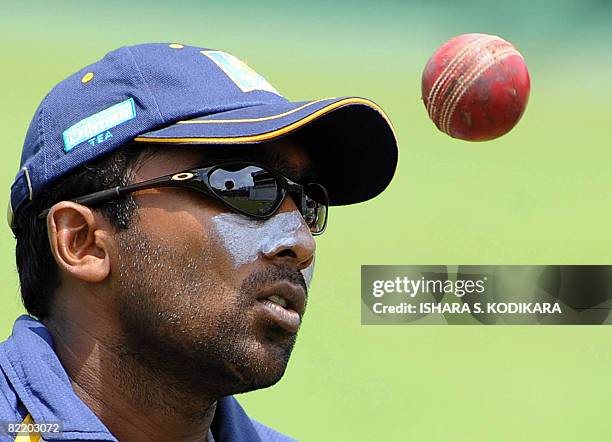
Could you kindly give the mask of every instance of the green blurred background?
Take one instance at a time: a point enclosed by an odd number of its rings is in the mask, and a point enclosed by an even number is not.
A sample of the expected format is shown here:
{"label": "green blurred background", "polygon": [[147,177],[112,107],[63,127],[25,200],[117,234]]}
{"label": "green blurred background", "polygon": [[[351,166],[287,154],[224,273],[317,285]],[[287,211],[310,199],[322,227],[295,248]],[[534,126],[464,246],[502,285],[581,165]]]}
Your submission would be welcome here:
{"label": "green blurred background", "polygon": [[[612,2],[603,0],[516,1],[358,1],[262,2],[58,1],[0,2],[0,13],[0,128],[3,138],[1,203],[5,208],[27,126],[38,103],[54,84],[118,46],[143,42],[177,42],[226,50],[247,62],[291,100],[347,95],[369,96],[384,107],[396,125],[401,149],[399,169],[391,186],[380,198],[357,206],[333,209],[327,234],[318,239],[318,261],[306,319],[286,375],[277,386],[238,398],[253,417],[303,441],[612,441],[612,331],[609,327],[437,326],[360,326],[360,264],[612,264],[612,118]],[[455,35],[469,32],[493,33],[512,41],[525,56],[532,78],[532,95],[524,118],[510,134],[493,142],[474,144],[454,140],[439,132],[429,120],[420,99],[420,74],[428,58],[440,44]],[[1,337],[9,335],[14,318],[21,312],[13,254],[14,243],[8,227],[0,233]]]}

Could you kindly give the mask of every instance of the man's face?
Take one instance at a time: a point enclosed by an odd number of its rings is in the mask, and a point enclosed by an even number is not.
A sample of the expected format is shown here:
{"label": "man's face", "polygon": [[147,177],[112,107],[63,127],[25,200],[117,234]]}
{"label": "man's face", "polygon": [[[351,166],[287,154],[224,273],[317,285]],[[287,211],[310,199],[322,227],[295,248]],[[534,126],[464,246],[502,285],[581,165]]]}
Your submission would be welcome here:
{"label": "man's face", "polygon": [[[279,211],[270,220],[258,221],[236,213],[207,196],[182,188],[165,188],[138,192],[134,196],[139,207],[131,228],[118,233],[116,258],[112,265],[112,287],[117,296],[117,303],[126,340],[120,349],[149,369],[207,393],[221,396],[273,385],[282,377],[292,349],[306,302],[307,282],[314,264],[315,243],[292,198],[286,197]],[[145,162],[134,181],[140,181],[200,166],[219,156],[243,160],[251,159],[274,168],[296,181],[310,181],[311,166],[309,157],[302,148],[286,140],[249,148],[173,148]],[[287,299],[290,305],[283,308],[267,299],[274,295]]]}

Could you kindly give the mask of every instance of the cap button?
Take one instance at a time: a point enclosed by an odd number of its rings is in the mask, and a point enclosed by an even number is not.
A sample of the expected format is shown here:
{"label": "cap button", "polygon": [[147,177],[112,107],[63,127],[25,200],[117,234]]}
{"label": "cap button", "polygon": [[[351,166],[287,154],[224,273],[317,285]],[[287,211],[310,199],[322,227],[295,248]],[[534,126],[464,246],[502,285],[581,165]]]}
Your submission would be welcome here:
{"label": "cap button", "polygon": [[173,49],[181,49],[185,47],[181,44],[175,43],[171,43],[170,45],[169,43],[169,47]]}
{"label": "cap button", "polygon": [[93,79],[95,73],[89,72],[82,77],[81,81],[83,84],[87,83]]}

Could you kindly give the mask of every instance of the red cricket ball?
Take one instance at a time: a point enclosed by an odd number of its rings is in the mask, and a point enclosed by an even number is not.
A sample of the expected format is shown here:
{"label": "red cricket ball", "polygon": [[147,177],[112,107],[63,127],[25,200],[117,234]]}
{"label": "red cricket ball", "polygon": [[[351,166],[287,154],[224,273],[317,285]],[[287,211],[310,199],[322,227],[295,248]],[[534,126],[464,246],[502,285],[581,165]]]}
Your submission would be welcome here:
{"label": "red cricket ball", "polygon": [[465,34],[453,38],[441,46],[428,61],[422,76],[422,98],[430,117],[439,129],[452,137],[472,141],[484,141],[499,137],[510,131],[520,119],[526,107],[530,90],[530,80],[528,71],[522,56],[512,44],[497,36],[482,34]]}

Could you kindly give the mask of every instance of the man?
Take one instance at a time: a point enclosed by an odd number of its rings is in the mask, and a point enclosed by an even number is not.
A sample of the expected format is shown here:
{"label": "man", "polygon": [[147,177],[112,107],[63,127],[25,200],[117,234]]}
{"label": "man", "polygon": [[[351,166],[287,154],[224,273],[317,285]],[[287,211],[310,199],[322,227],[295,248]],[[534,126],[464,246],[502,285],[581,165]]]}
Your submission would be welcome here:
{"label": "man", "polygon": [[17,319],[11,337],[0,345],[0,417],[7,435],[24,423],[47,440],[162,441],[188,440],[229,441],[285,440],[289,439],[249,418],[231,395],[273,385],[282,377],[305,311],[307,287],[314,268],[315,236],[325,230],[328,205],[350,204],[370,199],[386,189],[397,164],[397,145],[391,125],[380,108],[368,99],[346,98],[291,103],[260,76],[228,53],[174,44],[147,44],[121,48],[59,83],[39,105],[26,136],[20,170],[11,189],[10,221],[17,240],[16,254],[23,301],[29,315]]}

